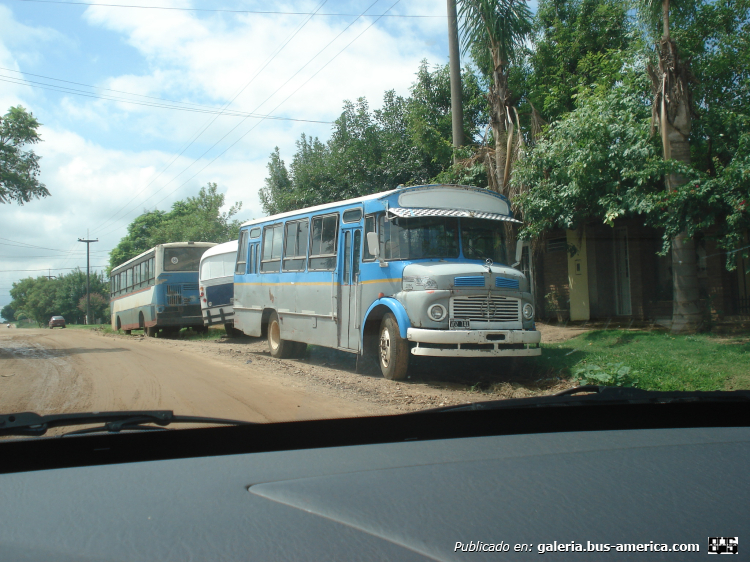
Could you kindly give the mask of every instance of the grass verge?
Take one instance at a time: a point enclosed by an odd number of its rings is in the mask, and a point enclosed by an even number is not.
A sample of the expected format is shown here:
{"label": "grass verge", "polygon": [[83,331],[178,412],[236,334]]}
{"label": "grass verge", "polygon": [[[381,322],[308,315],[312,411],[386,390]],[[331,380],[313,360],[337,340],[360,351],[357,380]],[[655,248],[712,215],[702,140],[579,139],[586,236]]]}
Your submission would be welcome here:
{"label": "grass verge", "polygon": [[[668,333],[630,330],[598,330],[585,333],[562,343],[543,345],[542,357],[528,359],[535,375],[574,378],[590,376],[590,384],[618,384],[617,373],[621,373],[619,384],[652,390],[700,390],[704,391],[717,390],[750,389],[750,334],[728,336],[707,334],[687,335],[673,335]],[[611,374],[611,381],[606,382],[596,379],[597,373]]]}

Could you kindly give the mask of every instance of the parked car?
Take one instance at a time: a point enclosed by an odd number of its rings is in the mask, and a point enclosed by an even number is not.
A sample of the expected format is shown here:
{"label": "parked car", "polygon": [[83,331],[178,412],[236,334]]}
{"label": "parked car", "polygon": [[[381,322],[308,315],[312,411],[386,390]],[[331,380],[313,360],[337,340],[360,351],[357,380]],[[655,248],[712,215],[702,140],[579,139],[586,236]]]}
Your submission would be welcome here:
{"label": "parked car", "polygon": [[55,327],[57,327],[66,328],[66,324],[65,320],[63,316],[54,316],[50,319],[49,324],[49,328],[51,329]]}

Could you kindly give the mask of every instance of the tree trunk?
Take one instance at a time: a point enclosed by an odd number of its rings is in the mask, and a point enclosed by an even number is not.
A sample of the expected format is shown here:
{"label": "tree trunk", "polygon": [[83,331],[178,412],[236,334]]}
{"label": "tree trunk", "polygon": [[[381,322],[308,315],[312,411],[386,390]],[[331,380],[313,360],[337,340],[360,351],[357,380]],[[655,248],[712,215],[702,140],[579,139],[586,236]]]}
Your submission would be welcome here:
{"label": "tree trunk", "polygon": [[[699,299],[696,254],[694,241],[684,230],[674,238],[672,244],[673,302],[672,333],[696,332],[702,323],[702,314],[698,304]],[[679,130],[667,122],[663,125],[667,131],[668,148],[672,158],[685,164],[690,165],[690,145],[685,130],[684,120],[680,120],[681,114],[686,115],[688,132],[690,127],[689,122],[690,118],[689,111],[686,107],[680,107],[675,124],[682,125]],[[687,179],[678,174],[670,174],[667,179],[668,187],[673,190],[685,183]],[[686,105],[683,100],[682,106]]]}
{"label": "tree trunk", "polygon": [[507,77],[504,71],[505,65],[499,56],[497,48],[492,48],[491,52],[494,66],[493,79],[488,96],[490,104],[490,118],[495,144],[495,175],[497,192],[507,196],[507,190],[504,179],[507,159],[509,155],[506,149],[506,133],[507,129],[506,116],[506,107],[509,95],[507,84]]}
{"label": "tree trunk", "polygon": [[[653,118],[658,118],[663,148],[663,155],[665,160],[673,159],[689,166],[691,161],[689,139],[692,115],[690,88],[691,77],[688,69],[680,63],[674,43],[668,37],[668,20],[665,19],[665,36],[658,45],[659,59],[659,69],[648,68],[656,94]],[[696,332],[702,323],[702,314],[698,304],[699,299],[696,256],[694,240],[684,230],[672,240],[673,307],[672,333]],[[679,174],[670,174],[666,179],[667,190],[675,190],[688,180]],[[668,3],[665,2],[665,18],[668,17]]]}

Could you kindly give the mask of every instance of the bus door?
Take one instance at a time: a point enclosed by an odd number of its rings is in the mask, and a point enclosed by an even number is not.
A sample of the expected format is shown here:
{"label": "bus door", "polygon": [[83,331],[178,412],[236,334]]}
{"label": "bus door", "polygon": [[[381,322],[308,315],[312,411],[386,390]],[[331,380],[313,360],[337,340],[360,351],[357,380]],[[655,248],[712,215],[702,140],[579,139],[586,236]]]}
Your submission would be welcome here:
{"label": "bus door", "polygon": [[359,290],[360,276],[360,264],[362,241],[362,228],[358,227],[341,229],[341,249],[342,263],[339,269],[338,329],[339,347],[347,349],[357,350],[359,345],[359,331],[360,327],[359,308],[361,295]]}

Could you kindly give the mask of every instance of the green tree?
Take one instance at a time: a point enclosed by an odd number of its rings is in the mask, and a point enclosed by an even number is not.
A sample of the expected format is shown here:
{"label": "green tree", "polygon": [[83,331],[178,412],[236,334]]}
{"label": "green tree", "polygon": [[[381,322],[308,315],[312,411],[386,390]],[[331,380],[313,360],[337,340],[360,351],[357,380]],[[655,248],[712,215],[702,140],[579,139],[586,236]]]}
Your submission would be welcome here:
{"label": "green tree", "polygon": [[[109,299],[105,297],[101,294],[96,292],[92,292],[89,299],[91,310],[92,318],[96,319],[109,317]],[[87,304],[86,296],[85,295],[79,299],[77,306],[78,310],[85,316]]]}
{"label": "green tree", "polygon": [[0,317],[2,317],[4,321],[11,321],[15,320],[15,310],[12,304],[6,304],[0,311]]}
{"label": "green tree", "polygon": [[[392,189],[401,184],[412,185],[429,182],[438,174],[443,173],[452,163],[449,72],[447,66],[436,66],[431,71],[423,60],[409,97],[397,96],[394,91],[385,91],[381,108],[371,112],[367,99],[361,98],[355,102],[345,101],[342,113],[333,125],[330,139],[325,143],[316,138],[302,134],[296,145],[296,151],[288,168],[282,159],[277,147],[270,156],[265,184],[259,194],[264,211],[271,214]],[[481,124],[486,118],[485,101],[479,78],[469,70],[465,68],[463,86],[465,129],[467,138],[476,138]]]}
{"label": "green tree", "polygon": [[[516,60],[531,29],[532,17],[525,0],[458,0],[459,25],[464,51],[470,51],[474,60],[491,78],[488,96],[490,109],[489,114],[495,145],[494,169],[488,173],[491,189],[508,196],[508,185],[515,154],[523,145],[518,114],[514,104],[508,81],[510,65]],[[517,126],[518,132],[514,141],[514,130]]]}
{"label": "green tree", "polygon": [[[270,161],[267,165],[269,176],[265,181],[265,185],[259,191],[259,196],[264,212],[270,215],[279,213],[294,207],[290,207],[290,200],[292,188],[292,184],[285,163],[281,158],[279,148],[276,146],[270,157]],[[306,143],[306,137],[303,136],[301,140]]]}
{"label": "green tree", "polygon": [[613,87],[620,77],[623,61],[621,54],[629,48],[633,41],[633,26],[627,15],[627,3],[621,0],[541,0],[534,18],[531,46],[527,59],[528,72],[523,75],[524,81],[516,85],[519,94],[538,110],[546,121],[550,122],[575,109],[574,96],[582,89],[591,89],[593,84],[604,90]]}
{"label": "green tree", "polygon": [[20,204],[28,202],[33,198],[47,197],[49,193],[44,184],[40,183],[38,179],[40,171],[39,161],[40,157],[31,150],[24,150],[25,146],[38,143],[41,139],[37,131],[40,125],[32,113],[27,112],[22,106],[10,107],[8,113],[0,117],[0,204],[15,201]]}
{"label": "green tree", "polygon": [[224,194],[219,193],[217,184],[209,182],[206,187],[201,187],[197,196],[174,202],[170,213],[157,210],[145,212],[134,220],[128,227],[127,234],[110,253],[108,273],[114,267],[159,244],[186,241],[199,241],[220,243],[237,239],[241,222],[232,218],[241,210],[242,202],[233,204],[227,212],[221,212],[225,199]]}

